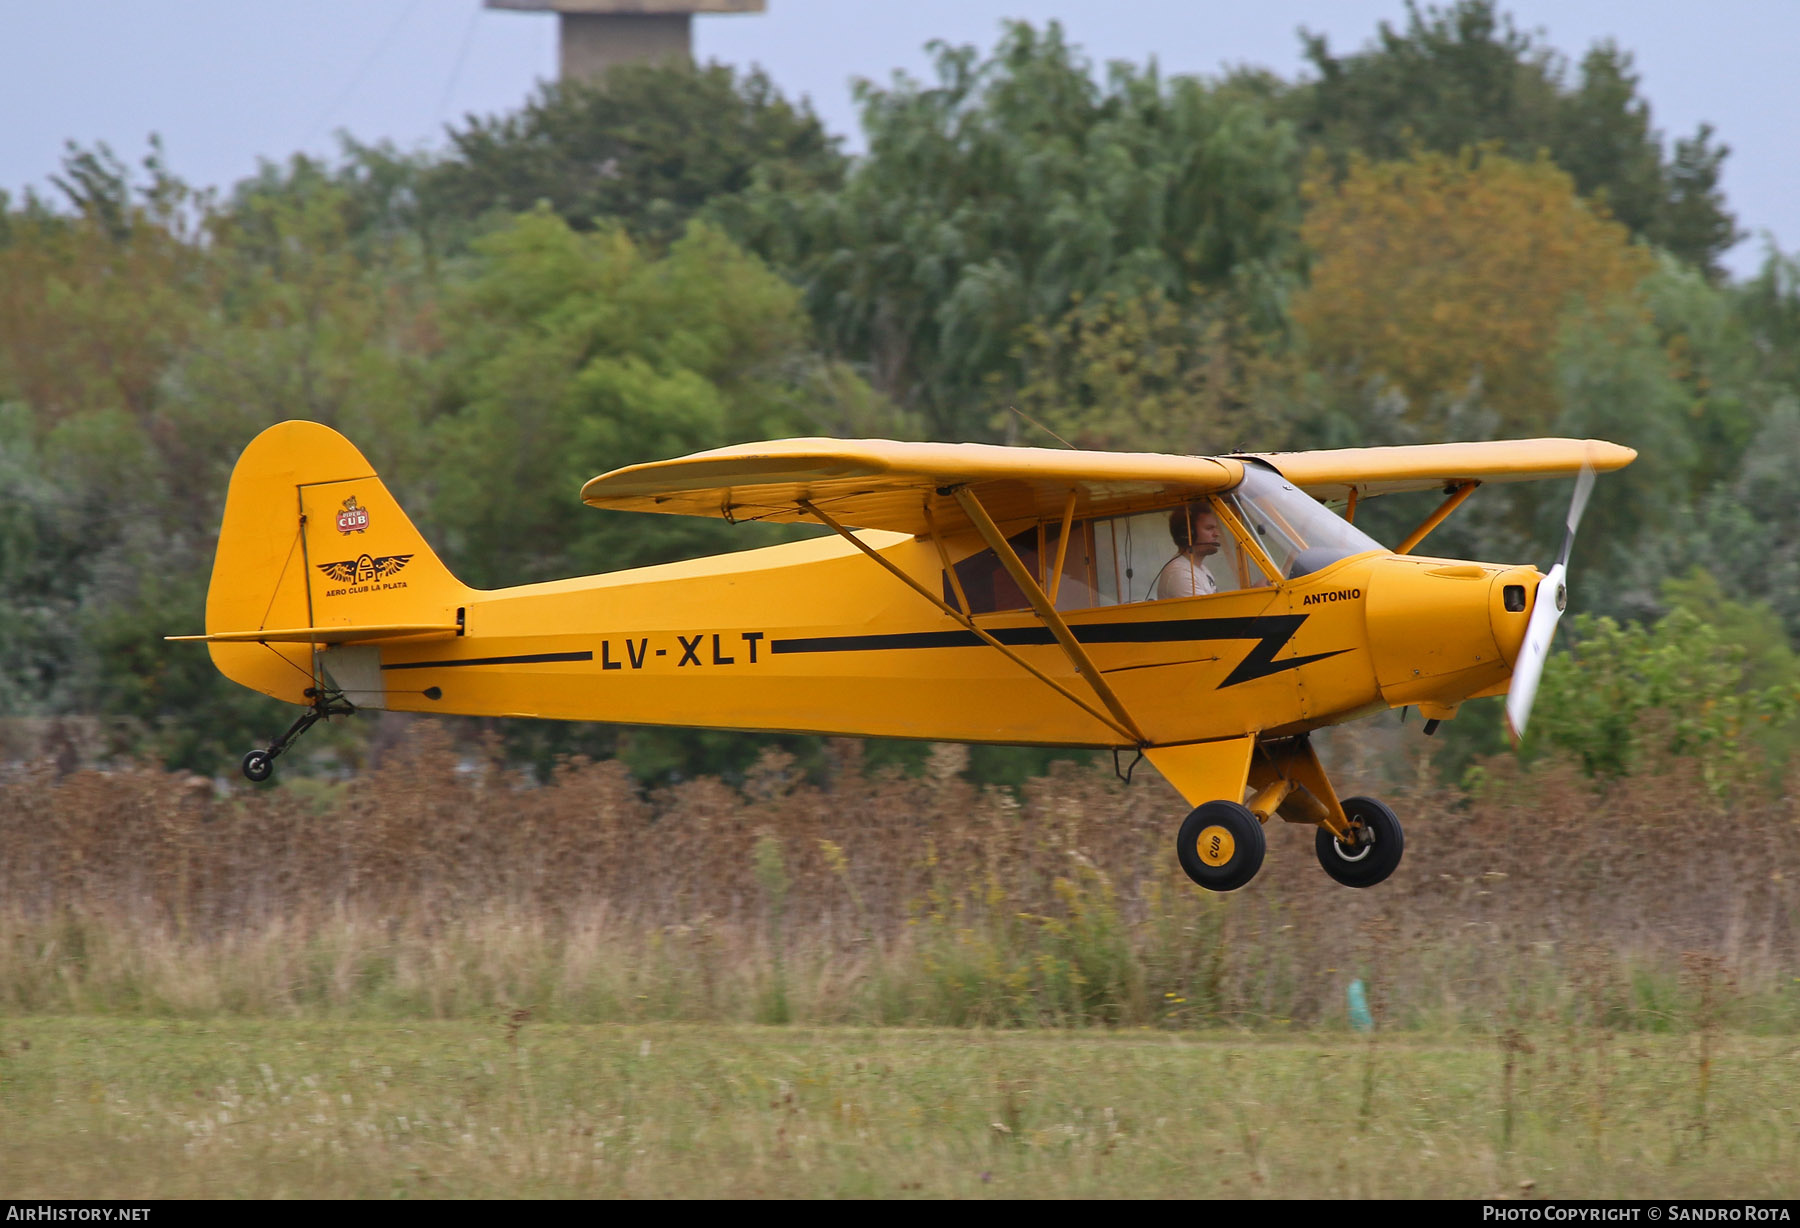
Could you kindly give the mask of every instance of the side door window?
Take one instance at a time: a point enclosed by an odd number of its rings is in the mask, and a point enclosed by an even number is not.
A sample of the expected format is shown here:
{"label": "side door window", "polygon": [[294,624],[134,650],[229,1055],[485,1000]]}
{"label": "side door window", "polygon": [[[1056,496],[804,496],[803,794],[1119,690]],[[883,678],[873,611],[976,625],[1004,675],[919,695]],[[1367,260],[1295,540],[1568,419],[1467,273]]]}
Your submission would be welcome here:
{"label": "side door window", "polygon": [[[992,548],[987,548],[954,564],[956,579],[968,601],[970,614],[1028,608],[1030,603]],[[1039,563],[1040,526],[1034,525],[1008,538],[1008,543],[1019,556],[1028,572],[1041,578]],[[957,605],[954,587],[947,573],[943,579],[944,601],[953,607]]]}
{"label": "side door window", "polygon": [[1093,525],[1097,603],[1109,605],[1197,596],[1267,585],[1270,580],[1208,501],[1202,500],[1172,509],[1102,520]]}
{"label": "side door window", "polygon": [[[1207,499],[1174,508],[1073,524],[1059,577],[1056,568],[1061,524],[1034,525],[1007,539],[1028,570],[1053,597],[1055,608],[1063,611],[1200,596],[1268,585],[1270,578]],[[973,614],[1025,609],[1031,605],[990,547],[953,564],[956,586],[947,572],[942,580],[945,603],[957,606],[955,587],[959,584]]]}

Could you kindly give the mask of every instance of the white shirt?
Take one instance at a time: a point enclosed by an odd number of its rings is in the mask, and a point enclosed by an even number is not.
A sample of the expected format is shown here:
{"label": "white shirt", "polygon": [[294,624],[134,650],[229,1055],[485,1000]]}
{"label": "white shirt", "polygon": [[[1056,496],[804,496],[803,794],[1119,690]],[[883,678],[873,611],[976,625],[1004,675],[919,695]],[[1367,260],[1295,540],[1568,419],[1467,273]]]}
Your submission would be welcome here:
{"label": "white shirt", "polygon": [[1158,600],[1211,594],[1217,591],[1216,582],[1207,569],[1184,552],[1178,555],[1167,564],[1158,575],[1155,595]]}

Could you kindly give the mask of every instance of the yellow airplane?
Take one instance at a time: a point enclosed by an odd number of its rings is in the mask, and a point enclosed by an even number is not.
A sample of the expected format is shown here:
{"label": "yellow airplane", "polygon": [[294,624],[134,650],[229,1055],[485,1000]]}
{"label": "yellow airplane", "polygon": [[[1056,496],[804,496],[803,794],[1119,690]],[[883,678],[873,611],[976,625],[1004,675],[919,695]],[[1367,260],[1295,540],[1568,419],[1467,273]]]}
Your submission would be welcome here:
{"label": "yellow airplane", "polygon": [[[1258,872],[1270,817],[1316,826],[1319,863],[1338,883],[1365,888],[1389,877],[1404,851],[1401,825],[1381,801],[1337,796],[1308,738],[1310,731],[1391,707],[1419,707],[1430,733],[1467,698],[1505,693],[1515,737],[1522,734],[1565,591],[1566,558],[1594,473],[1630,464],[1634,450],[1601,441],[1554,439],[1208,457],[808,438],[730,447],[603,474],[581,490],[597,508],[824,525],[830,536],[703,559],[490,591],[467,588],[446,569],[356,447],[326,426],[294,420],[267,429],[244,450],[230,481],[201,637],[220,671],[238,683],[307,709],[282,737],[243,758],[246,777],[267,780],[274,760],[318,719],[373,709],[1112,749],[1145,755],[1194,807],[1178,829],[1178,860],[1202,888],[1232,891]],[[1481,483],[1580,475],[1561,556],[1546,576],[1533,568],[1417,556],[1412,551]],[[1444,502],[1392,551],[1354,526],[1359,501],[1376,494],[1442,489]]]}

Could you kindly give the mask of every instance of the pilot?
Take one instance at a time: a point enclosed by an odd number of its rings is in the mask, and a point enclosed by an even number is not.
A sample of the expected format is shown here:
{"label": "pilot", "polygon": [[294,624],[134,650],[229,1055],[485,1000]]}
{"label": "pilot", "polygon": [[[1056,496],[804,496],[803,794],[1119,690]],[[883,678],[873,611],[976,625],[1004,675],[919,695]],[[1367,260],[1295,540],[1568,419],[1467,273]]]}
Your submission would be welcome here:
{"label": "pilot", "polygon": [[1159,571],[1155,585],[1156,600],[1212,594],[1217,591],[1216,580],[1200,561],[1219,552],[1221,539],[1219,522],[1208,504],[1176,508],[1169,518],[1169,530],[1178,553]]}

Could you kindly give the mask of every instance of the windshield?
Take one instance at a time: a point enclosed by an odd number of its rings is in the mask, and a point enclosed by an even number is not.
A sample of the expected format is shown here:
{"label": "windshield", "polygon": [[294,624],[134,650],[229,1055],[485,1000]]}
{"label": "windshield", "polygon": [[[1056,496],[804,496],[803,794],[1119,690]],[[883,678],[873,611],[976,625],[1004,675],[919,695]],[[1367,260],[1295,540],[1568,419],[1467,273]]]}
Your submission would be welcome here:
{"label": "windshield", "polygon": [[1225,498],[1264,548],[1284,578],[1293,579],[1318,570],[1348,556],[1385,548],[1269,469],[1246,462],[1243,482]]}

